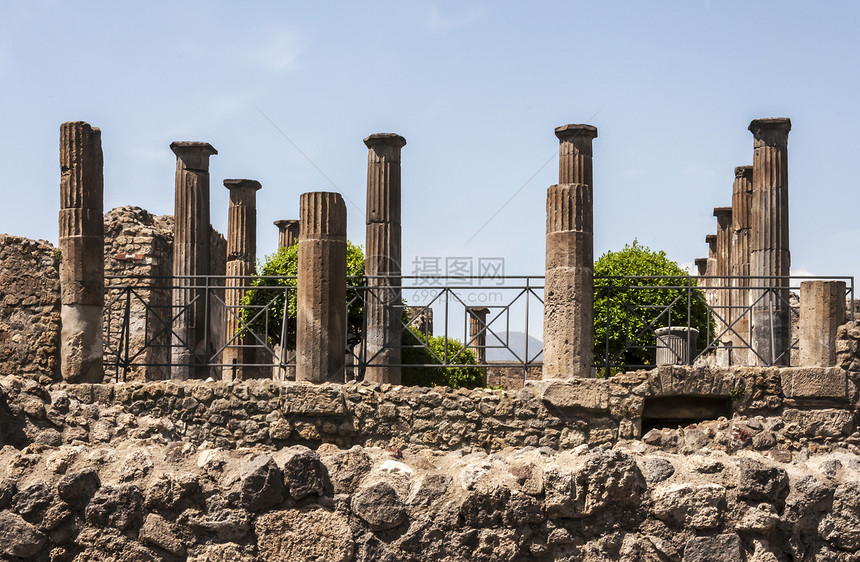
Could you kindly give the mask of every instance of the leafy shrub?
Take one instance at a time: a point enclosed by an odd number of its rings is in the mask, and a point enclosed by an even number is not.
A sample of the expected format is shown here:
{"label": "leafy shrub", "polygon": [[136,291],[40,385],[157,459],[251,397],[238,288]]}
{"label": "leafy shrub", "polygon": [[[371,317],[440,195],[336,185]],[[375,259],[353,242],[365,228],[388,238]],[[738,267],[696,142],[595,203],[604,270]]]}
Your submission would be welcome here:
{"label": "leafy shrub", "polygon": [[[654,365],[656,338],[654,330],[667,325],[692,327],[699,331],[698,350],[704,350],[709,323],[713,332],[713,324],[701,289],[691,289],[689,318],[687,307],[687,290],[682,288],[666,289],[662,286],[687,286],[688,273],[667,257],[664,251],[655,252],[635,241],[630,245],[626,245],[621,251],[604,253],[594,264],[594,287],[595,291],[594,314],[595,357],[600,365],[607,352],[607,336],[610,363],[629,365]],[[646,276],[685,276],[681,278],[654,279]],[[613,276],[636,276],[630,279],[606,279]],[[696,279],[689,278],[690,285],[695,287]],[[671,305],[671,314],[665,309]]]}
{"label": "leafy shrub", "polygon": [[[426,366],[404,367],[402,371],[402,384],[428,387],[437,386],[447,386],[451,388],[473,388],[485,385],[485,370],[472,365],[477,365],[475,354],[456,339],[447,338],[447,351],[449,362],[464,366],[450,367],[438,367]],[[439,358],[445,359],[446,338],[439,336],[431,336],[427,338],[419,331],[411,327],[403,331],[402,342],[402,360],[403,364],[425,365],[440,364]],[[426,344],[429,349],[423,347],[408,347]]]}

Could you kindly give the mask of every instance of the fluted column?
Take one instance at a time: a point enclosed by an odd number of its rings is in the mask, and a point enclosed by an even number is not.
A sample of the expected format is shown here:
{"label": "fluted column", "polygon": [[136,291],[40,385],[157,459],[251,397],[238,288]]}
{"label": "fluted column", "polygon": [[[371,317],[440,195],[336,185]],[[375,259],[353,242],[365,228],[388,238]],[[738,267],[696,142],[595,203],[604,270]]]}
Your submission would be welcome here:
{"label": "fluted column", "polygon": [[592,140],[598,136],[597,128],[591,125],[583,124],[569,124],[555,128],[555,133],[560,142],[559,153],[559,184],[583,184],[593,187],[592,146]]}
{"label": "fluted column", "polygon": [[[716,293],[717,311],[722,320],[718,326],[718,334],[726,330],[731,323],[731,303],[730,280],[726,278],[731,274],[731,242],[732,212],[731,207],[718,207],[713,209],[713,214],[717,221],[716,260],[716,274],[721,277],[716,284],[718,288]],[[725,343],[731,339],[730,334],[723,334],[721,339]]]}
{"label": "fluted column", "polygon": [[103,200],[103,158],[100,130],[84,122],[68,122],[62,124],[60,130],[61,204],[59,216],[59,248],[62,257],[59,270],[61,291],[61,372],[63,379],[69,382],[100,383],[104,379],[103,362],[104,253]]}
{"label": "fluted column", "polygon": [[366,224],[366,247],[365,270],[368,288],[365,303],[366,327],[366,357],[368,364],[364,378],[370,382],[401,384],[401,334],[402,330],[401,269],[401,165],[400,152],[406,141],[401,135],[389,133],[372,135],[363,140],[369,150],[368,156]]}
{"label": "fluted column", "polygon": [[467,312],[469,320],[469,343],[468,347],[473,350],[476,356],[478,364],[482,365],[486,363],[486,348],[487,316],[490,310],[485,307],[467,307]]}
{"label": "fluted column", "polygon": [[[752,184],[753,166],[740,166],[735,168],[735,178],[733,183],[732,200],[732,240],[731,267],[733,304],[735,308],[733,318],[735,322],[735,330],[738,334],[735,338],[735,347],[745,347],[750,345],[750,314],[745,308],[749,303],[749,294],[748,290],[750,270],[750,209],[752,197]],[[735,364],[745,365],[749,363],[749,354],[744,350],[733,350]]]}
{"label": "fluted column", "polygon": [[751,275],[761,277],[750,281],[762,289],[749,291],[752,304],[752,346],[757,356],[757,364],[789,365],[790,317],[788,279],[772,279],[790,274],[787,143],[791,124],[788,118],[753,119],[749,127],[754,137],[754,151],[751,210],[750,265]]}
{"label": "fluted column", "polygon": [[[717,234],[710,234],[705,236],[705,241],[708,246],[708,256],[706,260],[705,277],[712,277],[717,275]],[[713,307],[717,305],[716,292],[711,288],[718,284],[718,280],[712,279],[708,279],[706,285],[710,290],[704,291],[706,300],[709,306]]]}
{"label": "fluted column", "polygon": [[842,281],[833,281],[816,280],[802,282],[800,291],[799,354],[799,367],[831,367],[836,365],[836,352],[837,328],[846,322],[846,283]]}
{"label": "fluted column", "polygon": [[296,380],[320,383],[328,381],[343,382],[346,344],[346,261],[347,257],[346,232],[347,221],[346,208],[342,198],[338,193],[313,192],[302,194],[300,198],[300,226],[298,259]]}
{"label": "fluted column", "polygon": [[547,220],[544,307],[543,379],[560,378],[591,377],[593,369],[593,214],[592,190],[587,184],[564,184],[551,186],[547,193]]}
{"label": "fluted column", "polygon": [[173,325],[173,344],[171,356],[171,378],[183,380],[207,374],[196,367],[210,351],[206,348],[206,300],[208,296],[203,288],[209,273],[210,253],[209,237],[210,225],[210,198],[209,157],[218,153],[208,142],[174,142],[169,146],[176,156],[173,266],[174,283],[176,287],[173,293],[173,313],[178,316]]}
{"label": "fluted column", "polygon": [[262,187],[258,181],[247,179],[226,179],[223,183],[229,191],[227,250],[225,293],[227,328],[227,341],[233,340],[224,350],[223,361],[227,365],[222,371],[222,379],[227,381],[266,377],[270,374],[259,368],[237,366],[231,368],[231,364],[248,364],[258,362],[253,348],[243,346],[259,344],[253,337],[243,336],[236,336],[240,327],[241,301],[245,292],[242,288],[251,284],[251,277],[254,273],[256,260],[256,192]]}
{"label": "fluted column", "polygon": [[298,220],[276,220],[273,224],[279,228],[278,246],[279,248],[288,247],[298,242],[299,230],[300,225]]}

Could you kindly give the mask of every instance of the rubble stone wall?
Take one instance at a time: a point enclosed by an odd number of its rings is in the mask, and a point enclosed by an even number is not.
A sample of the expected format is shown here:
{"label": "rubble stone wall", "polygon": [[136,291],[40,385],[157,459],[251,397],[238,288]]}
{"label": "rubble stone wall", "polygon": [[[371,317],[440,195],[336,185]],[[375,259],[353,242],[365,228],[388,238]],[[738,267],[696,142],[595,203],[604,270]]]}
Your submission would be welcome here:
{"label": "rubble stone wall", "polygon": [[652,430],[639,440],[623,437],[632,399],[647,388],[660,395],[691,391],[690,372],[665,369],[632,374],[600,391],[592,387],[528,387],[518,392],[406,388],[372,384],[320,385],[266,381],[129,383],[116,385],[43,385],[22,377],[0,377],[0,558],[38,560],[334,560],[345,561],[412,560],[719,561],[857,560],[860,549],[860,434],[855,430],[856,402],[843,408],[809,408],[796,403],[810,377],[798,370],[757,369],[720,379],[719,388],[737,388],[739,380],[751,384],[732,417]]}
{"label": "rubble stone wall", "polygon": [[36,241],[20,237],[0,234],[0,375],[26,375],[46,382],[59,379],[60,296],[58,266],[60,257],[51,244],[42,240]]}

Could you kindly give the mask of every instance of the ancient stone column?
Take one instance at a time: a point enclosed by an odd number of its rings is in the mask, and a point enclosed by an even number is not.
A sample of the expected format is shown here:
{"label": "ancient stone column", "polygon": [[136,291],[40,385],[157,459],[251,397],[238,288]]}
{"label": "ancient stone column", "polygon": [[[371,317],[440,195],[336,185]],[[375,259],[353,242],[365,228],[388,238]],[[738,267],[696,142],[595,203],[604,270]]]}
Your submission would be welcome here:
{"label": "ancient stone column", "polygon": [[846,283],[842,281],[831,281],[816,280],[802,282],[800,291],[799,366],[806,367],[830,367],[836,365],[836,339],[838,327],[846,322]]}
{"label": "ancient stone column", "polygon": [[486,364],[486,358],[487,317],[489,309],[485,307],[466,307],[469,320],[469,343],[468,347],[472,349],[476,356],[478,364]]}
{"label": "ancient stone column", "polygon": [[210,202],[209,157],[218,153],[208,142],[174,142],[169,146],[176,156],[173,267],[174,284],[173,301],[173,314],[177,317],[173,324],[173,346],[171,356],[171,378],[182,380],[207,374],[196,366],[208,355],[206,337],[206,300],[208,296],[204,288],[209,274],[210,254]]}
{"label": "ancient stone column", "polygon": [[591,187],[586,184],[561,184],[548,188],[547,197],[546,270],[545,275],[544,308],[543,379],[560,378],[591,377],[593,370],[593,204]]}
{"label": "ancient stone column", "polygon": [[[694,262],[697,269],[697,275],[700,277],[706,277],[707,273],[708,258],[695,258]],[[707,286],[708,280],[704,279],[698,282],[698,286],[703,288]]]}
{"label": "ancient stone column", "polygon": [[366,334],[366,360],[368,364],[365,373],[365,379],[371,382],[401,384],[401,335],[402,331],[401,268],[401,165],[400,152],[406,141],[401,135],[389,133],[372,135],[363,140],[369,150],[368,156],[366,224],[366,247],[365,270],[368,288],[365,300]]}
{"label": "ancient stone column", "polygon": [[[788,118],[753,119],[749,127],[754,137],[754,151],[751,210],[750,253],[750,275],[760,278],[751,280],[751,284],[759,288],[749,291],[752,305],[752,346],[758,364],[789,365],[790,333],[789,283],[790,267],[789,236],[787,142],[791,124]],[[782,276],[786,279],[773,279]]]}
{"label": "ancient stone column", "polygon": [[[732,240],[731,247],[732,303],[735,308],[733,316],[736,334],[733,347],[747,348],[750,344],[750,314],[746,308],[749,303],[749,295],[748,291],[750,270],[750,208],[752,196],[752,166],[740,166],[735,168],[732,197]],[[734,349],[733,354],[734,364],[745,365],[749,363],[748,353],[742,349]]]}
{"label": "ancient stone column", "polygon": [[591,125],[581,124],[569,124],[555,128],[555,133],[560,142],[559,153],[559,184],[583,184],[593,187],[592,149],[592,140],[598,136],[597,128]]}
{"label": "ancient stone column", "polygon": [[299,220],[276,220],[273,224],[279,228],[278,248],[293,246],[292,245],[298,242],[299,228]]}
{"label": "ancient stone column", "polygon": [[[705,277],[711,277],[716,276],[717,268],[717,236],[714,234],[705,235],[705,241],[708,245],[708,256],[705,263]],[[717,305],[715,290],[711,289],[719,282],[715,279],[709,279],[701,286],[709,288],[704,291],[705,299],[709,306],[713,307]]]}
{"label": "ancient stone column", "polygon": [[412,309],[410,309],[410,313],[409,326],[413,328],[426,337],[433,336],[433,309],[428,306]]}
{"label": "ancient stone column", "polygon": [[300,198],[300,227],[298,256],[296,381],[325,382],[343,382],[346,344],[346,230],[347,220],[345,204],[340,194],[324,192],[303,193]]}
{"label": "ancient stone column", "polygon": [[103,199],[103,158],[100,130],[84,122],[68,122],[62,124],[60,130],[61,204],[59,216],[59,247],[61,258],[59,271],[61,291],[61,373],[64,380],[77,383],[101,383],[104,377],[103,362],[104,254]]}
{"label": "ancient stone column", "polygon": [[[730,280],[726,278],[731,275],[731,247],[732,207],[717,207],[712,211],[717,220],[716,261],[716,275],[725,278],[718,279],[716,284],[718,288],[716,293],[717,307],[716,311],[723,320],[719,322],[718,333],[726,330],[731,323],[731,303]],[[725,334],[720,338],[725,341],[729,340],[730,334]]]}
{"label": "ancient stone column", "polygon": [[241,325],[241,301],[245,293],[243,287],[250,285],[256,262],[256,192],[262,187],[258,181],[247,179],[226,179],[223,183],[229,191],[229,197],[225,294],[227,329],[226,335],[228,343],[223,352],[223,363],[228,365],[222,369],[222,379],[227,381],[267,377],[271,373],[266,373],[260,368],[244,367],[240,365],[257,363],[257,354],[255,348],[246,347],[263,343],[250,336],[237,336]]}

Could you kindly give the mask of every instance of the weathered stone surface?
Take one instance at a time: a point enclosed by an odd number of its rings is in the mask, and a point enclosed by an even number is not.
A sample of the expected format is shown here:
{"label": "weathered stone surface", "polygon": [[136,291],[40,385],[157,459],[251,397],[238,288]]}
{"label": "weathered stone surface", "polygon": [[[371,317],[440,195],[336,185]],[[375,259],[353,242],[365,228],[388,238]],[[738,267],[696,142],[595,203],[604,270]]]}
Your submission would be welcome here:
{"label": "weathered stone surface", "polygon": [[623,506],[638,503],[641,494],[646,488],[645,480],[634,459],[630,455],[620,451],[604,451],[599,449],[587,457],[584,469],[577,477],[577,496],[584,496],[584,507],[583,512],[587,515],[594,513],[611,505],[616,506]]}
{"label": "weathered stone surface", "polygon": [[26,487],[17,492],[12,499],[12,508],[25,519],[34,524],[39,524],[45,512],[54,500],[54,495],[52,490],[45,482],[40,482]]}
{"label": "weathered stone surface", "polygon": [[105,527],[106,526],[112,527],[121,531],[138,527],[142,519],[143,497],[137,486],[129,484],[121,486],[103,486],[94,495],[85,511],[87,521],[92,525]]}
{"label": "weathered stone surface", "polygon": [[258,516],[255,523],[255,528],[260,556],[266,560],[312,560],[336,562],[348,562],[352,560],[355,546],[347,518],[342,514],[319,508],[303,508],[295,510],[275,511]]}
{"label": "weathered stone surface", "polygon": [[678,484],[658,488],[652,492],[652,498],[654,502],[653,512],[656,517],[680,527],[698,529],[712,529],[717,527],[721,524],[726,502],[725,487],[713,484],[707,484],[698,486],[689,484]]}
{"label": "weathered stone surface", "polygon": [[490,309],[482,306],[471,306],[466,308],[469,321],[469,334],[468,347],[474,351],[478,364],[482,364],[486,363],[486,349],[487,319]]}
{"label": "weathered stone surface", "polygon": [[642,463],[642,471],[647,483],[652,484],[658,483],[667,479],[673,475],[675,470],[671,462],[662,458],[647,458]]}
{"label": "weathered stone surface", "polygon": [[837,437],[850,434],[854,427],[854,421],[851,412],[847,410],[835,409],[809,410],[801,410],[786,408],[783,413],[783,418],[789,426],[786,431],[798,435],[828,437]]}
{"label": "weathered stone surface", "polygon": [[47,542],[45,535],[18,515],[5,510],[0,512],[0,552],[4,557],[15,558],[30,558],[39,552]]}
{"label": "weathered stone surface", "polygon": [[300,229],[298,257],[296,380],[319,383],[328,381],[342,382],[344,377],[346,338],[346,312],[343,304],[346,298],[346,207],[341,195],[336,193],[315,192],[302,194],[300,200]]}
{"label": "weathered stone surface", "polygon": [[593,168],[592,164],[593,146],[593,139],[598,137],[597,128],[591,125],[583,124],[568,124],[555,128],[555,134],[559,140],[559,184],[578,183],[593,186]]}
{"label": "weathered stone surface", "polygon": [[688,541],[684,550],[683,562],[737,562],[743,560],[743,551],[738,534],[722,534],[720,535],[693,538]]}
{"label": "weathered stone surface", "polygon": [[370,471],[372,464],[370,457],[359,447],[354,447],[347,451],[341,451],[333,455],[326,456],[322,459],[327,468],[328,473],[334,489],[334,494],[348,494],[354,492],[360,481]]}
{"label": "weathered stone surface", "polygon": [[822,538],[828,541],[841,550],[856,552],[860,549],[860,511],[860,481],[855,480],[841,484],[834,493],[832,510],[822,521],[819,527],[819,533]]}
{"label": "weathered stone surface", "polygon": [[276,220],[273,224],[278,227],[279,232],[278,243],[278,248],[288,247],[298,242],[300,224],[298,220]]}
{"label": "weathered stone surface", "polygon": [[101,485],[97,472],[93,468],[88,468],[83,470],[70,473],[65,475],[57,485],[58,495],[74,509],[83,509],[87,504]]}
{"label": "weathered stone surface", "polygon": [[322,462],[319,454],[306,447],[298,446],[289,449],[284,459],[283,469],[284,479],[290,495],[294,500],[301,500],[311,494],[322,495],[327,474],[326,467]]}
{"label": "weathered stone surface", "polygon": [[786,398],[803,398],[822,399],[826,398],[843,399],[847,398],[847,372],[838,367],[824,368],[812,368],[800,367],[784,369],[780,372],[781,385]]}
{"label": "weathered stone surface", "polygon": [[[735,170],[735,177],[732,190],[732,234],[730,262],[730,275],[734,276],[731,282],[731,301],[733,306],[746,307],[749,303],[749,290],[750,280],[746,277],[750,276],[750,239],[752,186],[753,166],[737,166]],[[749,335],[750,317],[740,309],[735,309],[731,315],[734,333],[731,338],[734,347],[745,347],[749,345],[750,339]],[[732,364],[745,365],[750,364],[748,350],[732,350]]]}
{"label": "weathered stone surface", "polygon": [[580,412],[605,411],[609,409],[609,385],[607,379],[576,379],[562,381],[554,380],[543,384],[535,382],[535,387],[545,386],[542,391],[541,398],[548,408],[553,408],[566,414]]}
{"label": "weathered stone surface", "polygon": [[139,532],[139,539],[145,544],[158,547],[168,552],[177,556],[184,556],[186,552],[185,546],[171,524],[158,514],[150,513],[146,518]]}
{"label": "weathered stone surface", "polygon": [[404,504],[398,493],[392,485],[384,481],[378,481],[361,487],[353,496],[351,502],[351,511],[368,524],[375,531],[387,530],[398,526],[408,519]]}
{"label": "weathered stone surface", "polygon": [[268,455],[258,455],[242,467],[241,480],[241,498],[243,506],[252,512],[268,509],[282,503],[284,499],[284,476],[272,457]]}
{"label": "weathered stone surface", "polygon": [[400,286],[401,258],[401,150],[407,141],[400,135],[388,133],[371,135],[363,140],[368,149],[365,272],[369,289],[365,302],[367,356],[372,358],[365,372],[365,379],[371,382],[401,384],[401,369],[397,366],[401,361],[400,337],[402,328],[402,303]]}
{"label": "weathered stone surface", "polygon": [[784,499],[788,492],[788,476],[785,470],[777,467],[768,467],[757,461],[750,459],[741,459],[739,464],[738,493],[742,497],[754,500],[763,500],[774,501]]}
{"label": "weathered stone surface", "polygon": [[544,301],[543,379],[564,379],[592,376],[593,343],[593,243],[592,190],[589,183],[552,185],[547,192],[546,271]]}

